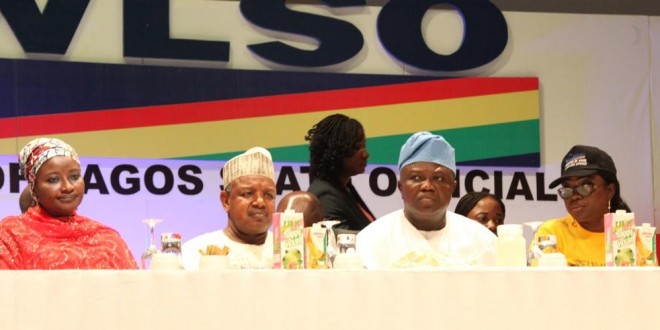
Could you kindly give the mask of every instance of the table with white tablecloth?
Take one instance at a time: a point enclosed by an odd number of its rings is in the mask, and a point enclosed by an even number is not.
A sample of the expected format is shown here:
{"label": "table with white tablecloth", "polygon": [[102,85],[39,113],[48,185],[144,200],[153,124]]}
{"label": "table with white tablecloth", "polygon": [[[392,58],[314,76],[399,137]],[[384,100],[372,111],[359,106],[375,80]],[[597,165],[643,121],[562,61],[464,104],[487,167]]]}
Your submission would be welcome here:
{"label": "table with white tablecloth", "polygon": [[603,329],[660,329],[660,267],[644,268],[468,268],[419,271],[305,270],[215,271],[0,271],[0,329],[64,329],[68,330],[117,329],[418,329]]}

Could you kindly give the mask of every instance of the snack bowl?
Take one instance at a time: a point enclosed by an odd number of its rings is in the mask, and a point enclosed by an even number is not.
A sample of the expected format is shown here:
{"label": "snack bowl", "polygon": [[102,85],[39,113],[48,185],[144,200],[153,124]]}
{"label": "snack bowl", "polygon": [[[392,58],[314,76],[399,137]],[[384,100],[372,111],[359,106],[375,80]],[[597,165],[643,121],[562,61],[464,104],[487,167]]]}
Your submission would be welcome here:
{"label": "snack bowl", "polygon": [[360,256],[355,251],[352,247],[345,253],[341,253],[336,255],[333,263],[333,269],[345,269],[360,270],[364,270]]}
{"label": "snack bowl", "polygon": [[551,253],[544,253],[538,260],[538,267],[567,267],[567,261],[565,257],[562,253],[556,252]]}
{"label": "snack bowl", "polygon": [[178,257],[176,254],[168,253],[157,253],[153,255],[150,266],[150,270],[179,270],[183,269]]}
{"label": "snack bowl", "polygon": [[224,270],[230,268],[229,259],[227,255],[201,255],[199,263],[199,270]]}

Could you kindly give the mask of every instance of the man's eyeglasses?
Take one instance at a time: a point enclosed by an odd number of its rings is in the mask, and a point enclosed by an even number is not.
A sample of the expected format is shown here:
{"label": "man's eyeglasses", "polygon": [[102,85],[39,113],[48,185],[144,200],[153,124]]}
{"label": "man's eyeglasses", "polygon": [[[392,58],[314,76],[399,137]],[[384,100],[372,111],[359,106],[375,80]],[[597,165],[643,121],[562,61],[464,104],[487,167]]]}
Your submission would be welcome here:
{"label": "man's eyeglasses", "polygon": [[588,196],[598,187],[592,183],[584,183],[576,187],[563,187],[558,189],[559,196],[564,199],[570,198],[572,196],[576,193],[583,197]]}

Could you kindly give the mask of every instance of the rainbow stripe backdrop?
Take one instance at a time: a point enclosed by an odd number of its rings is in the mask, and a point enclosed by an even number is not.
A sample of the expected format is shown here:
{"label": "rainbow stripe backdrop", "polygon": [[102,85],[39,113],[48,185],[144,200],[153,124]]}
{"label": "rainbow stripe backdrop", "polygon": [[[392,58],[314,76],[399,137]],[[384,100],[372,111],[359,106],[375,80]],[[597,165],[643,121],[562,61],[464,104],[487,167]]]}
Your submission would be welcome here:
{"label": "rainbow stripe backdrop", "polygon": [[410,134],[422,130],[440,133],[456,148],[457,162],[464,165],[518,166],[528,167],[540,165],[538,78],[445,78],[439,77],[260,71],[201,68],[184,68],[23,60],[0,60],[0,154],[14,154],[30,139],[39,136],[57,136],[72,144],[81,155],[93,157],[205,159],[226,159],[257,144],[271,150],[277,162],[308,162],[308,148],[304,137],[308,129],[325,116],[334,113],[342,113],[360,120],[365,127],[371,164],[396,164],[400,146]]}

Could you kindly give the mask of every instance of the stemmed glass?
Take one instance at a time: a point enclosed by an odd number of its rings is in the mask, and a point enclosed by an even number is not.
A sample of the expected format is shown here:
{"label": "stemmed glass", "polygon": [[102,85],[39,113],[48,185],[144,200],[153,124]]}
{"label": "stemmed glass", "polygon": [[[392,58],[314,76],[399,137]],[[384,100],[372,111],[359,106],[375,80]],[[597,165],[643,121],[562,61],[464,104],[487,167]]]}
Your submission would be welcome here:
{"label": "stemmed glass", "polygon": [[155,226],[163,220],[159,219],[145,219],[141,221],[148,225],[149,231],[149,237],[148,235],[149,244],[148,248],[142,253],[141,258],[141,269],[149,269],[150,267],[151,260],[155,254],[157,254],[159,251],[155,243]]}
{"label": "stemmed glass", "polygon": [[523,223],[524,226],[528,226],[532,231],[532,234],[535,235],[538,230],[539,226],[545,222],[541,221],[530,221],[532,222],[527,222]]}
{"label": "stemmed glass", "polygon": [[327,259],[329,264],[333,266],[334,259],[338,251],[337,250],[336,241],[336,237],[334,233],[333,226],[334,226],[342,222],[339,220],[325,220],[325,219],[318,222],[319,223],[328,230],[328,232],[332,237],[334,239],[329,239],[326,252],[327,252]]}
{"label": "stemmed glass", "polygon": [[543,221],[530,221],[532,222],[527,222],[523,223],[523,225],[529,227],[532,231],[532,240],[533,246],[531,250],[529,251],[527,261],[528,266],[532,265],[533,261],[537,259],[538,259],[539,255],[538,250],[536,239],[536,234],[540,225],[544,223]]}

